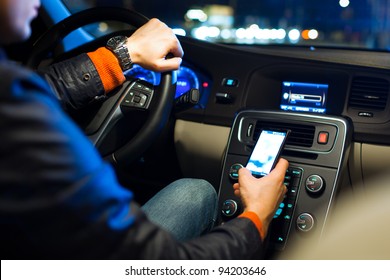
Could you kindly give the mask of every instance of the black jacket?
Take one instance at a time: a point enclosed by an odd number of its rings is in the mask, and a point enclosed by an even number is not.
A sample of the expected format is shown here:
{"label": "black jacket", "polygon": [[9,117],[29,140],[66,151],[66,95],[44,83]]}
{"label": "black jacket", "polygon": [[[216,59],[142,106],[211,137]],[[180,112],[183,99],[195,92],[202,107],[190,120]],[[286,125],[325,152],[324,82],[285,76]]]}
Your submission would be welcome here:
{"label": "black jacket", "polygon": [[166,232],[149,221],[134,200],[133,195],[130,191],[120,186],[110,165],[104,162],[86,137],[63,111],[60,103],[78,108],[90,102],[95,96],[103,93],[103,87],[96,70],[86,54],[53,66],[43,73],[45,80],[35,73],[22,68],[4,59],[0,59],[0,131],[1,135],[0,156],[0,229],[1,255],[2,259],[24,259],[28,258],[63,259],[247,259],[252,257],[254,253],[262,250],[262,244],[256,227],[249,219],[239,218],[215,228],[208,234],[185,243],[178,243]]}

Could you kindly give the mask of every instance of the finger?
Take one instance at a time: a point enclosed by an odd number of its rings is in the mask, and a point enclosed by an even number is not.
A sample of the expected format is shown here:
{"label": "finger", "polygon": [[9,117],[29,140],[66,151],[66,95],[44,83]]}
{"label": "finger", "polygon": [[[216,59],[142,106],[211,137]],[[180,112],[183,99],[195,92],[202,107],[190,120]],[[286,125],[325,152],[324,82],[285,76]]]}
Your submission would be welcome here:
{"label": "finger", "polygon": [[171,47],[170,53],[172,53],[174,57],[182,57],[184,56],[184,52],[178,40],[172,49]]}
{"label": "finger", "polygon": [[243,167],[238,170],[239,175],[239,179],[241,177],[252,176],[251,171],[248,169],[244,167]]}
{"label": "finger", "polygon": [[182,58],[178,57],[172,57],[174,58],[165,59],[161,60],[159,65],[158,66],[158,70],[162,72],[174,70],[180,69],[179,68],[182,62]]}
{"label": "finger", "polygon": [[289,165],[289,162],[283,158],[280,158],[277,164],[274,169],[270,172],[269,176],[275,177],[279,177],[283,176],[283,178],[285,174]]}

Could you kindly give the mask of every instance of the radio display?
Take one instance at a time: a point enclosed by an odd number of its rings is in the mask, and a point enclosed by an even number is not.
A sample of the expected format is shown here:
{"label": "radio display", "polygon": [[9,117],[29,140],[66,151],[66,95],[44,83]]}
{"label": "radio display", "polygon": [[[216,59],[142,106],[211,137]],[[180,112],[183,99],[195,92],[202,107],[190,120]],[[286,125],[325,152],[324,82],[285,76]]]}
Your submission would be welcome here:
{"label": "radio display", "polygon": [[326,114],[326,106],[328,91],[328,84],[307,83],[299,82],[295,82],[284,81],[282,84],[282,96],[280,104],[280,109],[287,111],[308,112],[313,113],[317,113]]}

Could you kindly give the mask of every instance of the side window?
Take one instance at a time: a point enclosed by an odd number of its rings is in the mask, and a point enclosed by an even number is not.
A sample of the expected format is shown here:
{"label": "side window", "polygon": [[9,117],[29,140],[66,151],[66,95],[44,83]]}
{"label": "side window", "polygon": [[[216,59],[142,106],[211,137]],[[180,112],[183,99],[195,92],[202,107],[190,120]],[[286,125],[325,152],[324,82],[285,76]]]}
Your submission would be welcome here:
{"label": "side window", "polygon": [[96,1],[92,0],[63,0],[63,2],[67,8],[68,8],[71,13],[75,13],[82,10],[93,7]]}
{"label": "side window", "polygon": [[133,0],[62,0],[66,7],[73,13],[89,8],[94,7],[109,7],[107,6],[120,7],[129,8],[129,9],[133,8]]}

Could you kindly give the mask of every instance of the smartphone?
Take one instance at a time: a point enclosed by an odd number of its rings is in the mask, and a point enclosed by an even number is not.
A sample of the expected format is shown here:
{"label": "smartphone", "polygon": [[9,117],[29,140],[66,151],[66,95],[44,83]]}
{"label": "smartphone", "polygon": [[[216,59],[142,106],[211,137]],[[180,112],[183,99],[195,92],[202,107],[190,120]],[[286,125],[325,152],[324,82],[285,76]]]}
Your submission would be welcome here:
{"label": "smartphone", "polygon": [[270,173],[275,166],[282,150],[283,150],[286,140],[291,130],[263,130],[260,135],[258,140],[253,150],[246,167],[248,169],[251,171],[253,176],[258,177],[262,177]]}

